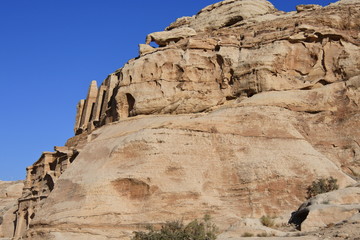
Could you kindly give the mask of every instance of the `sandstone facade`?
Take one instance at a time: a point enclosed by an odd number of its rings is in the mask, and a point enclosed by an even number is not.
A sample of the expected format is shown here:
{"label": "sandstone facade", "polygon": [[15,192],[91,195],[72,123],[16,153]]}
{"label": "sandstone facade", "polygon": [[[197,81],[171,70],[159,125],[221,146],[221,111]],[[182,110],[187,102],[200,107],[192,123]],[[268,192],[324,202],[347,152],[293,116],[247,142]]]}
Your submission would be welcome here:
{"label": "sandstone facade", "polygon": [[80,100],[77,106],[77,111],[75,125],[74,130],[75,134],[80,134],[85,131],[91,131],[95,128],[105,124],[109,121],[106,117],[106,111],[108,110],[109,106],[108,106],[117,82],[118,82],[118,76],[115,74],[110,74],[104,81],[98,89],[97,83],[95,80],[91,82],[86,100]]}
{"label": "sandstone facade", "polygon": [[[108,76],[100,86],[92,82],[86,99],[79,102],[75,127],[76,136],[68,141],[65,149],[44,155],[34,165],[39,171],[30,170],[23,196],[19,201],[16,237],[26,236],[30,239],[128,239],[132,231],[140,229],[147,223],[157,225],[168,220],[184,219],[185,221],[211,214],[225,236],[241,236],[244,219],[258,219],[264,215],[276,215],[285,219],[304,199],[307,186],[316,178],[333,176],[338,179],[341,188],[356,183],[360,174],[360,114],[360,5],[358,1],[344,0],[323,8],[315,5],[299,6],[296,12],[285,13],[278,11],[268,1],[227,0],[204,8],[197,15],[178,19],[163,32],[148,34],[147,43],[139,46],[140,56]],[[63,173],[59,153],[68,163],[77,160]],[[147,45],[151,40],[159,44],[158,48]]]}
{"label": "sandstone facade", "polygon": [[31,166],[27,168],[27,177],[24,184],[21,196],[18,200],[17,211],[15,208],[16,217],[13,221],[13,226],[15,222],[15,228],[13,232],[14,239],[18,239],[22,237],[24,233],[29,227],[32,220],[35,216],[41,202],[43,202],[54,188],[56,181],[75,159],[78,153],[76,150],[65,147],[55,147],[55,152],[44,152],[41,156],[38,161]]}

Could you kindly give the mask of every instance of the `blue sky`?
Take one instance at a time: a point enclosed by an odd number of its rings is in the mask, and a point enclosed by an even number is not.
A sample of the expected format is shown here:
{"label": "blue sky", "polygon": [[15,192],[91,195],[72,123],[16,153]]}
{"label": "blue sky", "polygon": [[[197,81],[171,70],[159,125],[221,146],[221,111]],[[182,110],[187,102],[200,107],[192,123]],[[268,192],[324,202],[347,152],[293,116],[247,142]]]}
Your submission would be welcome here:
{"label": "blue sky", "polygon": [[[105,79],[108,74],[123,66],[128,60],[137,56],[138,49],[137,44],[143,43],[148,33],[162,30],[178,17],[195,15],[201,8],[219,1],[215,0],[185,0],[173,2],[158,0],[147,1],[143,0],[30,0],[0,0],[0,79],[1,83],[0,106],[1,115],[0,120],[0,180],[17,180],[25,178],[25,168],[37,160],[43,151],[52,151],[54,146],[63,146],[68,138],[72,137],[77,102],[85,97],[91,80],[97,80],[99,84]],[[311,1],[307,0],[273,0],[272,3],[279,9],[285,11],[294,10],[296,5],[312,3],[326,5],[336,0]]]}

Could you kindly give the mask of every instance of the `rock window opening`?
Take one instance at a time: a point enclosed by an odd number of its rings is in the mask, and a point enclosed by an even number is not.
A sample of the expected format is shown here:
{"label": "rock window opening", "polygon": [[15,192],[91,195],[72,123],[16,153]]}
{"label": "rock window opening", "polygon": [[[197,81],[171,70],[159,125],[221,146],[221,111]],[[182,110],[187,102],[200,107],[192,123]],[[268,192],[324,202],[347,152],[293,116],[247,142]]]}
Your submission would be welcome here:
{"label": "rock window opening", "polygon": [[126,94],[127,101],[128,107],[128,116],[130,117],[135,115],[134,108],[135,103],[135,99],[131,94],[127,93]]}
{"label": "rock window opening", "polygon": [[46,182],[46,184],[50,192],[54,189],[54,182],[51,176],[47,174],[44,178],[44,179]]}
{"label": "rock window opening", "polygon": [[55,162],[50,162],[49,165],[49,167],[51,171],[55,171],[56,167],[57,161],[53,161]]}
{"label": "rock window opening", "polygon": [[156,43],[153,41],[152,42],[151,41],[149,45],[154,48],[157,48],[162,47],[160,46]]}

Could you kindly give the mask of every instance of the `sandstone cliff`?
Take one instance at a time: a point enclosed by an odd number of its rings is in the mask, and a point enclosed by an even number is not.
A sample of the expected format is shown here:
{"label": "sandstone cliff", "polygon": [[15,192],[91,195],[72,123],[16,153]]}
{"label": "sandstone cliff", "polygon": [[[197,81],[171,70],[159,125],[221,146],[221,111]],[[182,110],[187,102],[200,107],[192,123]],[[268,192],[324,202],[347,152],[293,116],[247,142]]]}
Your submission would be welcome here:
{"label": "sandstone cliff", "polygon": [[8,182],[0,181],[0,238],[5,237],[12,237],[14,233],[14,225],[15,217],[14,213],[17,209],[17,201],[20,196],[21,198],[22,190],[24,185],[22,181]]}
{"label": "sandstone cliff", "polygon": [[[360,5],[358,1],[344,0],[323,8],[316,5],[300,5],[295,12],[285,13],[277,10],[266,0],[227,0],[202,9],[196,16],[179,18],[164,31],[148,34],[145,44],[139,44],[139,57],[131,60],[124,66],[108,76],[100,86],[92,81],[86,100],[79,101],[75,127],[76,136],[68,141],[65,148],[56,148],[54,153],[46,153],[30,168],[17,215],[16,238],[26,236],[30,239],[129,239],[132,231],[140,229],[147,223],[157,225],[169,220],[183,219],[187,221],[210,214],[222,232],[221,239],[228,239],[251,230],[260,232],[269,230],[250,222],[264,215],[275,216],[286,223],[291,212],[305,200],[306,187],[317,178],[331,176],[338,179],[341,188],[357,183],[360,172],[360,117],[359,113],[360,95]],[[160,47],[150,47],[149,42],[156,42]],[[342,221],[356,213],[342,216]],[[286,233],[274,230],[279,236]]]}

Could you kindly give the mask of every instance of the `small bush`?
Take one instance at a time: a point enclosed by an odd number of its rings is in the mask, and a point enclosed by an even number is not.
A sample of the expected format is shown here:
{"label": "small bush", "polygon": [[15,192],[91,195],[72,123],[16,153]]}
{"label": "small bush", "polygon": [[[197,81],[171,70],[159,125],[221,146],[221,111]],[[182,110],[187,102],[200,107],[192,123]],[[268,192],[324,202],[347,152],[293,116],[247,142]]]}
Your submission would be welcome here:
{"label": "small bush", "polygon": [[160,230],[154,230],[154,228],[150,226],[147,227],[147,232],[137,231],[133,233],[135,234],[132,240],[216,240],[218,230],[216,226],[210,222],[210,218],[207,214],[202,221],[195,220],[191,222],[186,226],[180,221],[176,221],[168,222],[162,226]]}
{"label": "small bush", "polygon": [[307,187],[307,197],[305,198],[309,199],[319,194],[329,192],[335,190],[336,190],[340,187],[337,184],[337,179],[335,179],[332,177],[326,178],[328,179],[323,178],[313,181],[311,185]]}
{"label": "small bush", "polygon": [[241,236],[244,237],[253,237],[254,235],[254,234],[247,232],[246,232]]}
{"label": "small bush", "polygon": [[260,220],[263,225],[267,227],[273,227],[274,225],[274,221],[271,217],[267,216],[262,216]]}

